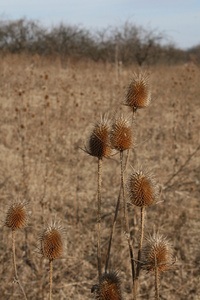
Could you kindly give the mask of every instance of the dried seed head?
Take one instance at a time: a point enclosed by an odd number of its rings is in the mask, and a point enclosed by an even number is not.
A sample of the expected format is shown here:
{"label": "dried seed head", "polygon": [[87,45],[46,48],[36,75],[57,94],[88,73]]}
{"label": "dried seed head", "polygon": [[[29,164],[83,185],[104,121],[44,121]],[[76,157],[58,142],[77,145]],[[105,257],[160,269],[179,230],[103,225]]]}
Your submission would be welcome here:
{"label": "dried seed head", "polygon": [[43,256],[51,261],[57,258],[62,255],[64,246],[63,239],[63,229],[60,227],[54,224],[49,226],[43,231],[43,232],[40,238],[40,244],[41,242],[40,248],[41,246],[41,252]]}
{"label": "dried seed head", "polygon": [[164,237],[162,236],[157,233],[152,236],[151,236],[147,239],[147,243],[144,247],[142,251],[142,268],[148,271],[155,271],[155,267],[157,264],[158,271],[165,271],[169,269],[172,265],[173,263],[173,259],[172,248],[168,240]]}
{"label": "dried seed head", "polygon": [[27,220],[27,217],[26,204],[21,202],[15,202],[17,203],[13,203],[9,208],[7,212],[5,223],[5,227],[6,226],[11,229],[14,230],[23,228],[26,224]]}
{"label": "dried seed head", "polygon": [[147,207],[152,205],[156,200],[158,195],[158,191],[157,186],[154,181],[153,177],[152,177],[147,173],[142,172],[144,171],[134,171],[130,176],[127,185],[129,197],[131,204],[141,207]]}
{"label": "dried seed head", "polygon": [[109,157],[111,153],[111,149],[109,146],[109,128],[105,120],[102,120],[102,121],[96,124],[91,134],[89,139],[88,148],[87,152],[91,155],[99,158],[108,157]]}
{"label": "dried seed head", "polygon": [[122,298],[121,287],[121,283],[117,273],[108,273],[110,274],[105,274],[101,277],[99,285],[97,286],[96,295],[96,299],[103,300],[121,300]]}
{"label": "dried seed head", "polygon": [[133,134],[131,126],[128,121],[128,120],[122,117],[119,118],[114,121],[114,122],[112,126],[110,138],[112,147],[117,150],[119,151],[123,151],[132,147],[133,143]]}
{"label": "dried seed head", "polygon": [[133,108],[133,110],[135,110],[139,108],[144,108],[148,106],[150,102],[151,98],[151,94],[147,75],[145,74],[139,73],[141,74],[136,74],[131,82],[128,87],[127,92],[125,99],[125,105],[129,106]]}

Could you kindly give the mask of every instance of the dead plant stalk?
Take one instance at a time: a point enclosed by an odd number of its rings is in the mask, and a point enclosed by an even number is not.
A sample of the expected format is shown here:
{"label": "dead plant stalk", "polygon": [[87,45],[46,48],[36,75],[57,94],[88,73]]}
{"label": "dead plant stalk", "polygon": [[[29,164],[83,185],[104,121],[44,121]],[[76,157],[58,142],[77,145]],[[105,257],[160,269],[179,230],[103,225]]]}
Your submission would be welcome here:
{"label": "dead plant stalk", "polygon": [[120,151],[120,155],[121,171],[121,189],[123,201],[124,214],[125,232],[126,237],[128,242],[130,258],[132,275],[133,285],[133,299],[136,300],[137,298],[137,291],[135,281],[135,268],[134,261],[132,244],[130,236],[130,232],[129,225],[127,209],[127,204],[125,195],[124,178],[123,159],[123,151]]}
{"label": "dead plant stalk", "polygon": [[15,280],[19,286],[23,294],[24,298],[25,299],[27,300],[27,298],[23,287],[19,279],[17,271],[16,262],[15,246],[15,230],[12,230],[12,248],[13,260],[13,264],[14,274]]}
{"label": "dead plant stalk", "polygon": [[97,249],[97,253],[98,267],[99,279],[100,281],[101,275],[101,186],[102,180],[101,176],[102,168],[102,158],[98,158],[98,204],[97,221],[97,228],[98,226],[97,233],[98,242]]}

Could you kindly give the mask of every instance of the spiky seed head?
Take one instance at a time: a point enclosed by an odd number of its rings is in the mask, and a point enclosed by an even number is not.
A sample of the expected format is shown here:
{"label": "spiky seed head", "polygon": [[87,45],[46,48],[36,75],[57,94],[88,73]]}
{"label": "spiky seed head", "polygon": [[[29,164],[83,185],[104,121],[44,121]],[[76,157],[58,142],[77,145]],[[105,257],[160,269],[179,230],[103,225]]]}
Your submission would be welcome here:
{"label": "spiky seed head", "polygon": [[95,125],[93,130],[91,134],[89,139],[88,148],[87,152],[91,155],[99,158],[108,157],[109,157],[111,153],[111,149],[109,146],[110,143],[109,138],[109,126],[108,126],[106,121],[104,120],[102,120]]}
{"label": "spiky seed head", "polygon": [[151,92],[150,90],[148,76],[144,73],[138,73],[140,74],[136,74],[131,82],[128,87],[127,92],[125,99],[125,105],[132,107],[133,109],[134,110],[147,107],[149,105],[151,98]]}
{"label": "spiky seed head", "polygon": [[123,151],[129,149],[133,146],[133,134],[131,126],[129,122],[126,118],[120,117],[116,119],[113,124],[111,130],[110,138],[112,147],[117,150],[119,151]]}
{"label": "spiky seed head", "polygon": [[5,223],[6,224],[4,225],[13,230],[20,229],[21,229],[25,226],[27,221],[27,217],[26,204],[21,202],[14,202],[9,208],[7,212]]}
{"label": "spiky seed head", "polygon": [[157,264],[158,271],[163,272],[161,271],[166,271],[172,266],[173,262],[173,257],[172,248],[170,242],[164,237],[158,233],[154,233],[153,235],[148,238],[147,237],[147,242],[142,251],[142,268],[148,271],[155,271],[155,267]]}
{"label": "spiky seed head", "polygon": [[41,235],[40,240],[41,246],[40,244],[41,249],[41,253],[43,256],[51,261],[52,261],[61,256],[63,252],[64,247],[63,234],[63,230],[60,226],[56,226],[54,223],[53,225],[51,225],[46,228],[45,229]]}
{"label": "spiky seed head", "polygon": [[101,300],[122,300],[121,286],[121,282],[117,274],[118,273],[113,272],[112,273],[106,274],[105,274],[101,277],[100,282],[97,288],[96,293],[96,299]]}
{"label": "spiky seed head", "polygon": [[155,184],[154,179],[151,175],[146,172],[140,171],[134,171],[129,177],[127,185],[130,202],[132,204],[141,207],[147,207],[152,205],[156,201],[158,193],[157,185]]}

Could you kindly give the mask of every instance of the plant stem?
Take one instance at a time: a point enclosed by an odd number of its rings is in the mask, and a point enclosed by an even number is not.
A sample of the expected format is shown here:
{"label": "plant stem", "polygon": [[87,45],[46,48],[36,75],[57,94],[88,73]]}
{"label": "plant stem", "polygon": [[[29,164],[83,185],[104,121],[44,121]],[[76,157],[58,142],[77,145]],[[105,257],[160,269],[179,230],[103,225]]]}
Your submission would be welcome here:
{"label": "plant stem", "polygon": [[123,201],[124,214],[125,232],[126,237],[128,242],[130,258],[132,275],[133,285],[133,299],[136,300],[137,298],[137,292],[135,284],[135,268],[134,261],[133,252],[130,235],[129,223],[128,219],[127,206],[125,194],[124,179],[123,159],[123,151],[120,151],[121,172],[121,186]]}
{"label": "plant stem", "polygon": [[53,299],[52,298],[52,280],[53,266],[53,260],[49,260],[49,300]]}
{"label": "plant stem", "polygon": [[158,300],[159,300],[159,273],[157,264],[157,260],[155,256],[155,299]]}
{"label": "plant stem", "polygon": [[97,255],[98,265],[99,281],[101,277],[101,184],[102,178],[101,180],[102,162],[102,158],[98,158],[98,203],[97,220],[97,239]]}
{"label": "plant stem", "polygon": [[[127,152],[125,163],[124,170],[124,173],[127,167],[130,153],[130,149],[128,149]],[[133,125],[133,123],[135,119],[136,112],[137,111],[133,109],[133,111],[131,123],[131,128]]]}
{"label": "plant stem", "polygon": [[15,247],[15,230],[12,230],[12,245],[13,259],[14,274],[16,280],[18,280],[17,268],[16,267],[16,262]]}
{"label": "plant stem", "polygon": [[15,247],[15,230],[12,230],[12,248],[13,260],[14,276],[15,280],[18,284],[24,296],[24,299],[28,300],[27,299],[27,298],[23,287],[19,279],[17,271],[16,262]]}
{"label": "plant stem", "polygon": [[141,226],[140,237],[140,241],[138,253],[138,257],[137,272],[137,279],[139,276],[141,264],[140,262],[141,260],[141,253],[143,244],[144,232],[144,219],[145,211],[145,207],[141,207]]}
{"label": "plant stem", "polygon": [[141,226],[140,237],[140,241],[138,253],[137,267],[136,274],[136,287],[137,289],[139,274],[140,274],[141,264],[141,255],[143,243],[144,233],[144,221],[145,211],[145,207],[141,207]]}
{"label": "plant stem", "polygon": [[120,189],[117,202],[116,206],[115,213],[111,229],[110,237],[109,242],[107,255],[106,260],[105,269],[105,273],[107,273],[108,266],[110,255],[112,240],[115,228],[117,217],[119,209],[121,192],[121,188],[122,188],[120,184]]}

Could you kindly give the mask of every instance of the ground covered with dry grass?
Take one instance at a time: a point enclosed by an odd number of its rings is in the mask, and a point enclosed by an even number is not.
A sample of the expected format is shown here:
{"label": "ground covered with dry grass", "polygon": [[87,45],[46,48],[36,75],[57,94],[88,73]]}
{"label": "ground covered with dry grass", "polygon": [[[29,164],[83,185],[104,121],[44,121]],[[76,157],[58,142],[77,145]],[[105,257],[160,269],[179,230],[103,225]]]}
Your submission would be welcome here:
{"label": "ground covered with dry grass", "polygon": [[[1,67],[0,76],[0,218],[2,226],[0,230],[0,279],[0,299],[22,299],[20,288],[13,280],[11,231],[4,224],[7,210],[13,202],[20,200],[28,202],[29,217],[26,229],[16,231],[16,253],[18,274],[28,299],[48,299],[48,261],[42,258],[38,246],[39,237],[45,226],[53,220],[60,223],[65,230],[65,251],[60,259],[55,260],[53,270],[53,299],[94,299],[90,288],[98,282],[97,261],[97,235],[96,231],[97,203],[97,159],[82,151],[95,122],[106,112],[109,119],[122,112],[127,116],[131,116],[130,109],[122,105],[127,87],[138,67],[129,67],[121,66],[118,70],[115,65],[80,62],[76,63],[69,62],[64,68],[59,60],[13,56],[0,57]],[[146,209],[145,222],[145,236],[157,230],[169,238],[173,246],[176,261],[171,270],[161,275],[160,299],[200,299],[200,249],[199,244],[200,216],[200,167],[199,163],[200,145],[200,116],[199,103],[200,99],[199,66],[189,64],[177,66],[158,66],[145,69],[149,73],[152,92],[152,101],[149,107],[138,111],[133,126],[136,143],[131,152],[125,179],[129,176],[132,168],[145,167],[154,174],[162,193],[161,201],[156,205]],[[102,244],[104,265],[112,220],[120,186],[120,172],[119,153],[103,161],[102,180]],[[122,227],[122,212],[117,223],[111,252],[110,269],[117,270],[121,280],[124,299],[132,299],[131,284],[131,273],[128,246]],[[139,282],[139,299],[154,299],[154,276],[142,271]],[[129,207],[130,229],[136,251],[138,246],[140,213],[137,208]]]}

